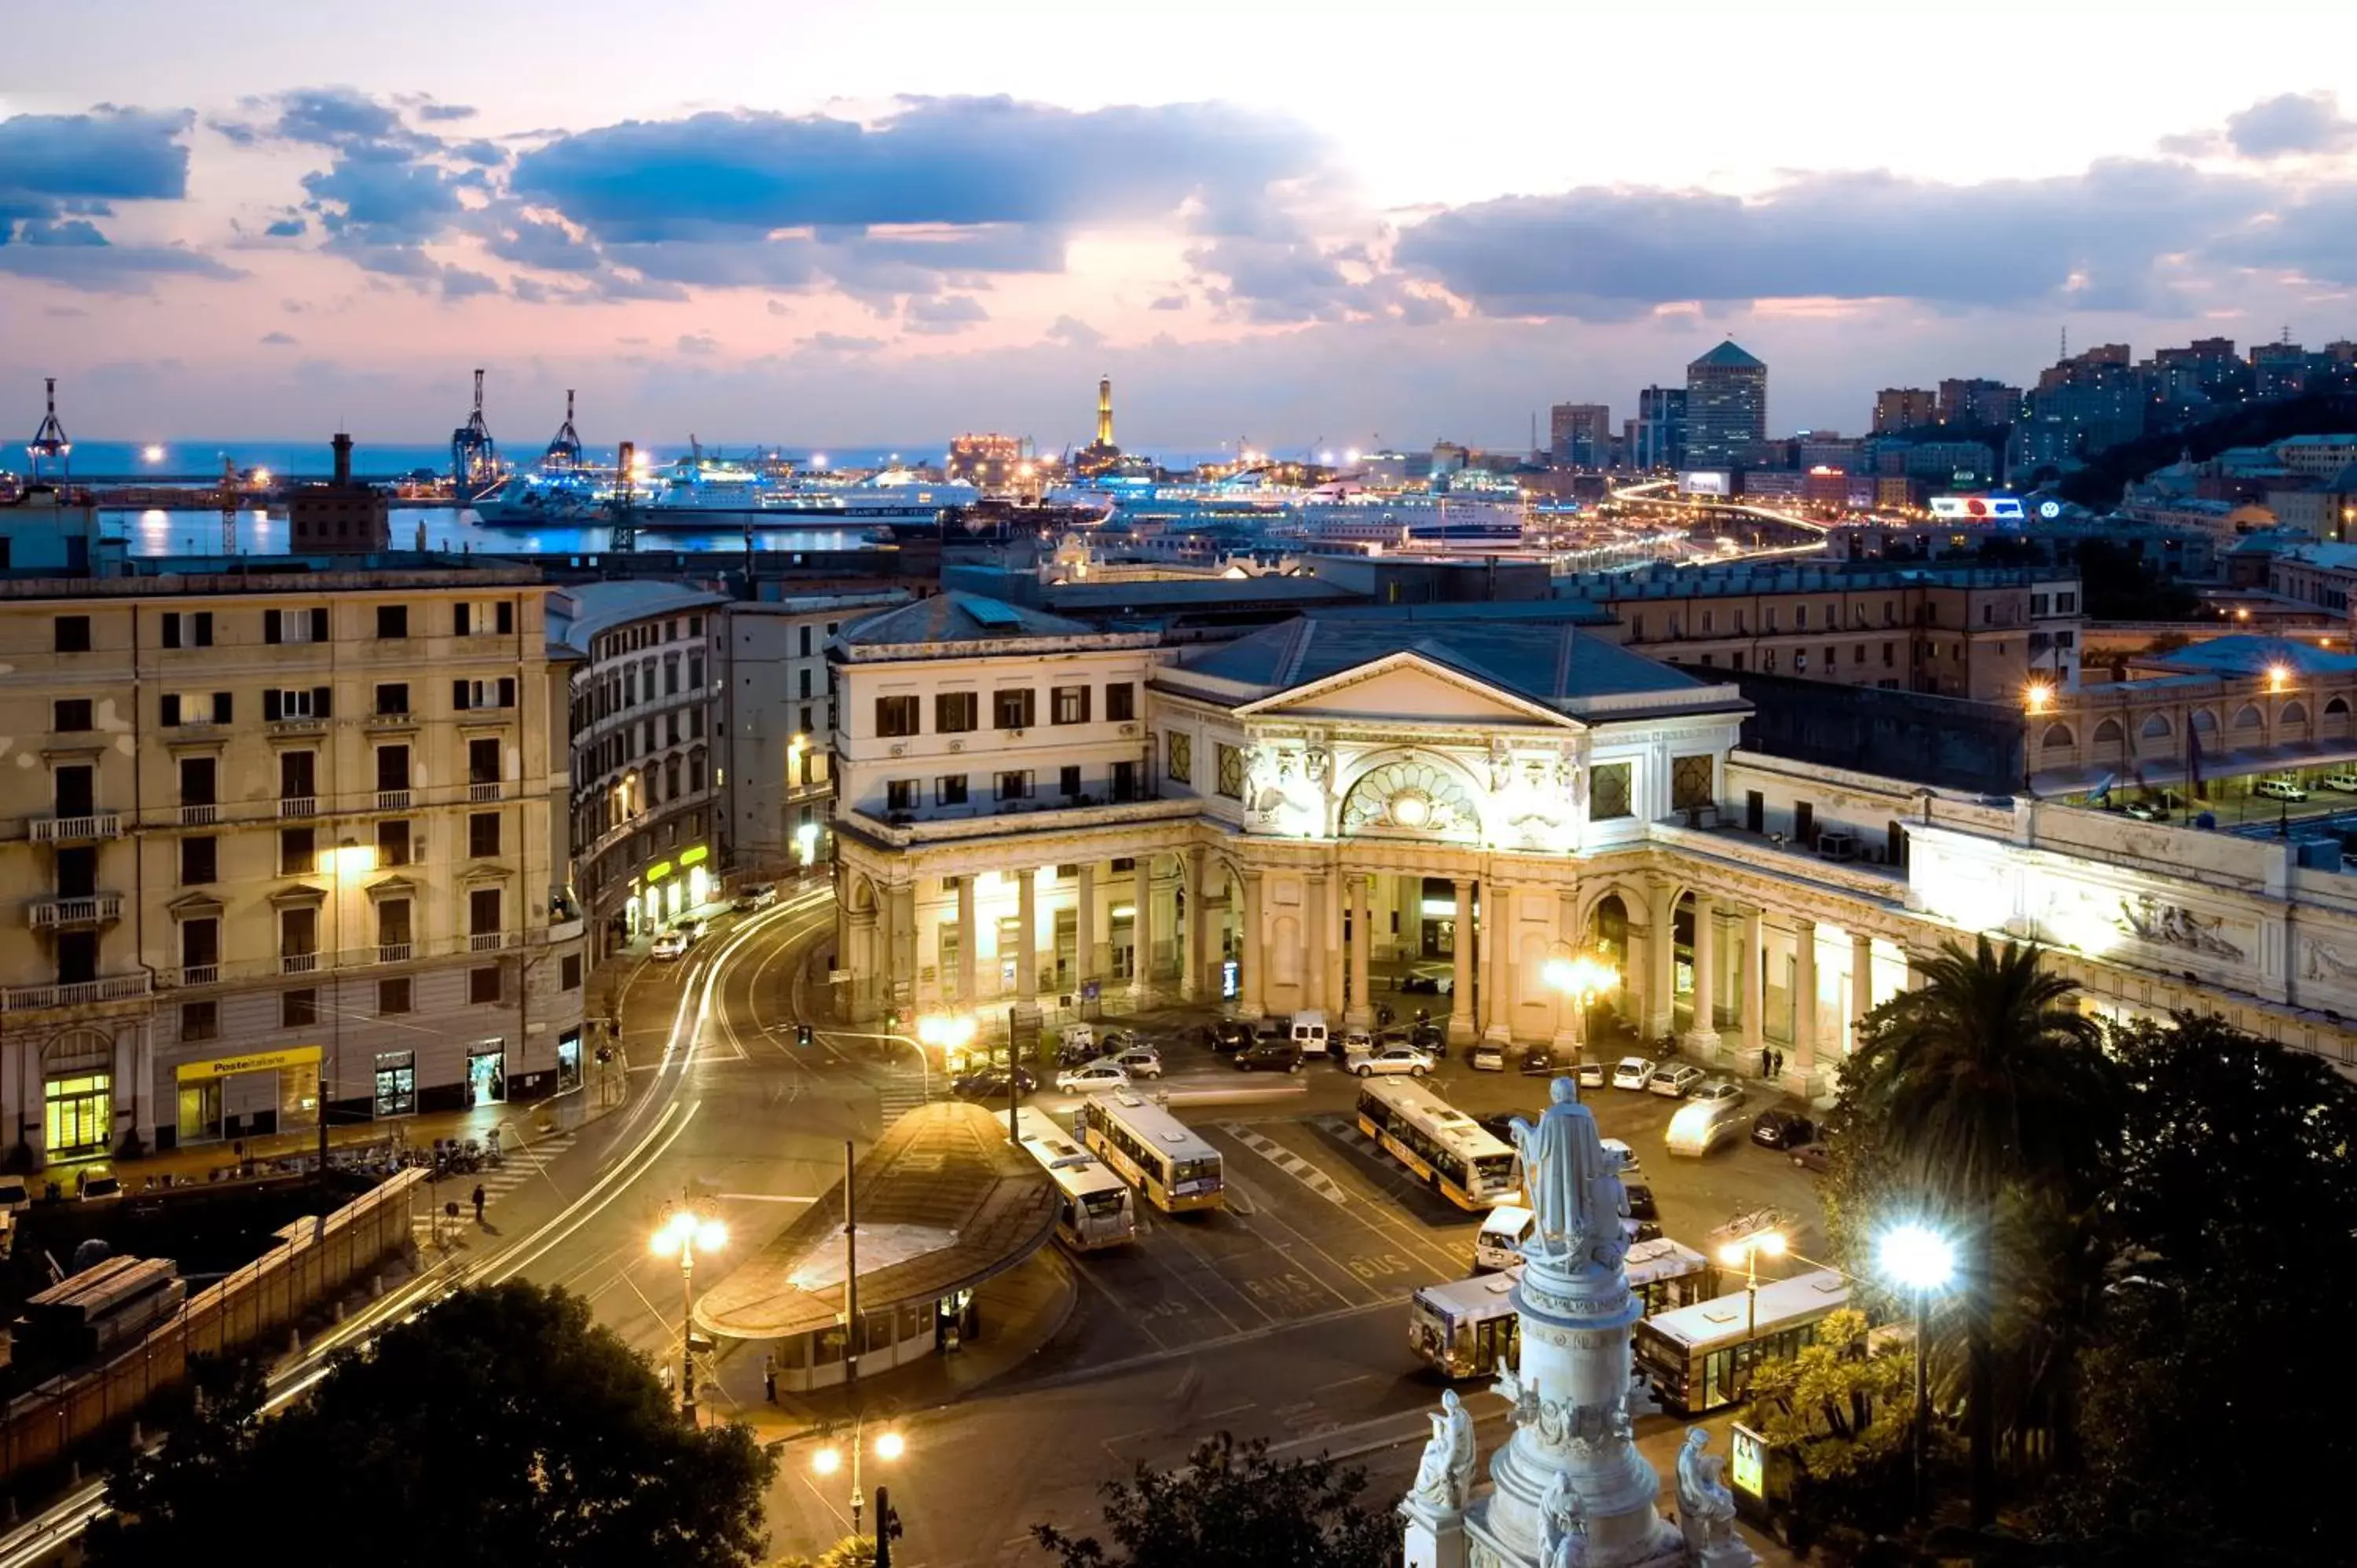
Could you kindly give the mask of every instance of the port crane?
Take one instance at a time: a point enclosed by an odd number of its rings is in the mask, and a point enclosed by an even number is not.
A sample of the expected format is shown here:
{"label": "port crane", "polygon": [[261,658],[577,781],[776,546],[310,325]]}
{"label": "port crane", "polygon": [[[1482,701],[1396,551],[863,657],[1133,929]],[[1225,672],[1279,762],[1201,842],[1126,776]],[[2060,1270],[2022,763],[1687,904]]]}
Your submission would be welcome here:
{"label": "port crane", "polygon": [[474,401],[469,421],[453,431],[451,452],[453,486],[456,499],[462,505],[473,502],[497,485],[501,478],[495,442],[488,429],[483,405],[485,371],[478,367],[474,372]]}
{"label": "port crane", "polygon": [[35,436],[27,446],[31,482],[38,483],[44,481],[62,486],[70,479],[70,456],[71,445],[57,415],[55,393],[57,378],[46,378],[47,400],[46,415]]}
{"label": "port crane", "polygon": [[[542,464],[544,471],[555,472],[577,470],[582,465],[584,454],[583,445],[575,428],[575,391],[567,388],[565,421],[545,449]],[[479,393],[477,419],[480,419]]]}

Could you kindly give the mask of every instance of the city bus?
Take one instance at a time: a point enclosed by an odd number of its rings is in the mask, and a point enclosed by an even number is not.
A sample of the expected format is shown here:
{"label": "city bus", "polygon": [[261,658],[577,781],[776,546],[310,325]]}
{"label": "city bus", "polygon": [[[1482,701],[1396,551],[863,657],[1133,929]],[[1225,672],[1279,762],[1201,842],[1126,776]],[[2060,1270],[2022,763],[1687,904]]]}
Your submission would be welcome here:
{"label": "city bus", "polygon": [[1518,1198],[1520,1180],[1516,1152],[1425,1087],[1403,1077],[1366,1080],[1358,1096],[1357,1119],[1361,1132],[1463,1209],[1480,1210]]}
{"label": "city bus", "polygon": [[[1510,1293],[1523,1272],[1518,1263],[1505,1271],[1422,1287],[1411,1297],[1409,1339],[1419,1357],[1452,1380],[1485,1375],[1517,1361],[1518,1317]],[[1699,1251],[1666,1237],[1631,1245],[1624,1261],[1629,1285],[1648,1315],[1677,1311],[1706,1297],[1718,1280],[1717,1271]]]}
{"label": "city bus", "polygon": [[1017,1112],[1017,1140],[1055,1182],[1059,1196],[1057,1232],[1060,1240],[1071,1251],[1082,1252],[1132,1241],[1136,1234],[1135,1208],[1130,1190],[1112,1169],[1094,1156],[1044,1112],[1026,1105]]}
{"label": "city bus", "polygon": [[1741,1290],[1650,1318],[1634,1326],[1633,1348],[1637,1368],[1649,1379],[1664,1408],[1682,1416],[1699,1415],[1735,1404],[1748,1397],[1752,1369],[1762,1362],[1791,1357],[1808,1342],[1817,1322],[1848,1304],[1850,1294],[1846,1278],[1836,1271],[1819,1270],[1759,1286],[1755,1301]]}
{"label": "city bus", "polygon": [[1128,1092],[1116,1091],[1089,1096],[1076,1112],[1076,1124],[1083,1144],[1158,1208],[1170,1214],[1224,1206],[1221,1155],[1162,1106]]}

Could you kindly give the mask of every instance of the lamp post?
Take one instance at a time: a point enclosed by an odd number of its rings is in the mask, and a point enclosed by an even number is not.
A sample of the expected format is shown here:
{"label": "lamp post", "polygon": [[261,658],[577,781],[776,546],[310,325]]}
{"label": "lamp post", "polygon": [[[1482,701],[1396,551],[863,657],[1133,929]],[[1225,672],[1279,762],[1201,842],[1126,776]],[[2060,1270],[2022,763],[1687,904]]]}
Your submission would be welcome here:
{"label": "lamp post", "polygon": [[1724,1244],[1719,1251],[1720,1262],[1731,1266],[1739,1262],[1746,1268],[1747,1317],[1746,1372],[1755,1353],[1749,1340],[1756,1333],[1756,1299],[1758,1284],[1757,1260],[1762,1252],[1771,1258],[1780,1258],[1787,1252],[1788,1241],[1783,1232],[1774,1230],[1761,1230]]}
{"label": "lamp post", "polygon": [[695,1213],[690,1199],[683,1197],[681,1206],[672,1211],[651,1239],[651,1251],[658,1256],[678,1255],[681,1266],[682,1291],[681,1409],[683,1417],[692,1426],[697,1418],[693,1356],[692,1286],[695,1251],[698,1246],[712,1251],[726,1244],[726,1230],[718,1219]]}
{"label": "lamp post", "polygon": [[1878,1256],[1882,1272],[1894,1283],[1913,1292],[1915,1306],[1915,1404],[1912,1443],[1913,1501],[1918,1516],[1925,1506],[1929,1414],[1928,1377],[1929,1301],[1932,1293],[1947,1285],[1954,1271],[1954,1247],[1950,1240],[1919,1222],[1898,1225],[1882,1235]]}
{"label": "lamp post", "polygon": [[[851,1487],[848,1499],[853,1536],[857,1537],[866,1503],[862,1482],[862,1458],[866,1444],[864,1434],[865,1413],[862,1410],[853,1414],[853,1434],[847,1445]],[[845,1462],[845,1449],[830,1442],[812,1455],[813,1472],[822,1477],[832,1477],[841,1472]],[[884,1462],[897,1461],[905,1453],[905,1440],[899,1433],[887,1425],[875,1441],[876,1457]]]}
{"label": "lamp post", "polygon": [[1584,1054],[1586,1014],[1593,999],[1617,984],[1618,973],[1609,961],[1599,955],[1574,951],[1568,943],[1557,942],[1542,966],[1544,982],[1560,993],[1572,1009],[1571,1048],[1575,1061]]}
{"label": "lamp post", "polygon": [[[2050,683],[2034,680],[2024,688],[2024,710],[2029,718],[2035,719],[2048,713],[2053,705],[2055,690]],[[2022,782],[2025,794],[2032,793],[2032,778],[2038,744],[2033,725],[2025,725],[2023,739],[2023,765]]]}

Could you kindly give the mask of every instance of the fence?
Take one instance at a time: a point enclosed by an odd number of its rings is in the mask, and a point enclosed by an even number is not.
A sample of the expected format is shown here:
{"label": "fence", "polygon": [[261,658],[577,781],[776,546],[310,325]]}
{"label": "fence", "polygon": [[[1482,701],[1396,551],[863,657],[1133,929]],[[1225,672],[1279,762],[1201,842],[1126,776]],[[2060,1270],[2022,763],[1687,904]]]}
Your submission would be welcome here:
{"label": "fence", "polygon": [[395,1175],[332,1215],[292,1228],[296,1237],[188,1299],[174,1317],[152,1329],[138,1344],[97,1367],[72,1373],[10,1402],[0,1423],[0,1479],[65,1458],[76,1444],[116,1423],[128,1422],[154,1394],[181,1379],[191,1355],[221,1355],[244,1348],[292,1326],[310,1308],[339,1292],[412,1240],[412,1194],[425,1173],[412,1168]]}

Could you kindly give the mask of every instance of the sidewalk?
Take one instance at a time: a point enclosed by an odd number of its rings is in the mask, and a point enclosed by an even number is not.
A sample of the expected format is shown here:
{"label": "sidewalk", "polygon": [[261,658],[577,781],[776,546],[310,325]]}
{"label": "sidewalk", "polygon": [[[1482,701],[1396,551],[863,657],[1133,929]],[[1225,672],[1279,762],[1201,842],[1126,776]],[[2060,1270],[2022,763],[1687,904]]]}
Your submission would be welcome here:
{"label": "sidewalk", "polygon": [[[1028,1359],[1062,1328],[1076,1303],[1079,1284],[1069,1259],[1052,1240],[1027,1261],[975,1287],[981,1330],[953,1353],[934,1355],[859,1380],[856,1402],[871,1419],[887,1411],[903,1416],[962,1401]],[[854,1402],[840,1386],[802,1392],[780,1391],[774,1405],[764,1400],[761,1377],[762,1344],[734,1340],[717,1353],[712,1383],[706,1383],[702,1408],[712,1417],[747,1423],[761,1444],[795,1442],[854,1413]]]}

